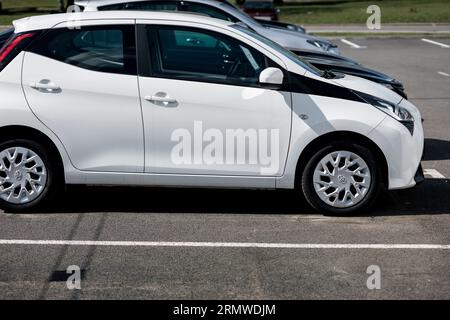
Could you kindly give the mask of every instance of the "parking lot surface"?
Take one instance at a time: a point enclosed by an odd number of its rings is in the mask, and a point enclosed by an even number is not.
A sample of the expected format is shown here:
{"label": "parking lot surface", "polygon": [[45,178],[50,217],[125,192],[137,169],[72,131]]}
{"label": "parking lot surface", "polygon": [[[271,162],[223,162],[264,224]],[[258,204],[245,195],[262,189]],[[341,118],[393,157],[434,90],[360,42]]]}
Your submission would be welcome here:
{"label": "parking lot surface", "polygon": [[[336,217],[324,216],[310,209],[299,195],[290,191],[250,191],[136,188],[101,188],[69,187],[67,194],[57,202],[51,212],[28,214],[0,214],[0,298],[85,299],[89,298],[196,299],[345,299],[349,298],[374,299],[428,298],[435,299],[450,299],[450,47],[450,39],[442,38],[437,40],[441,45],[430,43],[419,38],[403,39],[349,39],[360,48],[340,42],[342,53],[370,67],[393,76],[403,82],[411,101],[420,108],[425,119],[426,149],[423,165],[427,173],[427,180],[415,189],[392,192],[382,196],[373,210],[354,217]],[[69,290],[66,285],[67,268],[72,265],[80,266],[82,271],[81,290]],[[367,267],[377,265],[381,273],[381,288],[369,290],[367,286]]]}

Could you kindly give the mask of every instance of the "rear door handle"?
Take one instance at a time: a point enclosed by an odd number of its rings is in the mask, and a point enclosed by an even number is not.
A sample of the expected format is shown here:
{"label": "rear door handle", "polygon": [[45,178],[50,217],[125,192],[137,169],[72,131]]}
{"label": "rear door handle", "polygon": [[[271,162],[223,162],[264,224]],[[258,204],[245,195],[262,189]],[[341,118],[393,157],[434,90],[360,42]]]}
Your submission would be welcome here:
{"label": "rear door handle", "polygon": [[61,88],[49,80],[41,80],[40,82],[32,83],[30,83],[30,87],[41,92],[44,92],[53,93],[61,91]]}

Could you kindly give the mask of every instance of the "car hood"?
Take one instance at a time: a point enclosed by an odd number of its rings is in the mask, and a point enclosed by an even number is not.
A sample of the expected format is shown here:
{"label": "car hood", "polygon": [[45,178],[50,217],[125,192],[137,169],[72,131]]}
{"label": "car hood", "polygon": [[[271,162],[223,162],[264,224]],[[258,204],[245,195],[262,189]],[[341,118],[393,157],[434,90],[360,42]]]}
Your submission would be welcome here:
{"label": "car hood", "polygon": [[349,75],[345,75],[344,77],[336,79],[331,79],[331,81],[337,84],[353,91],[357,91],[362,92],[387,101],[395,104],[399,104],[403,99],[400,95],[389,89],[384,86],[369,80],[364,79],[359,77]]}
{"label": "car hood", "polygon": [[344,56],[326,52],[320,52],[308,50],[290,50],[294,53],[303,59],[310,61],[310,60],[318,63],[341,64],[361,66],[359,62]]}

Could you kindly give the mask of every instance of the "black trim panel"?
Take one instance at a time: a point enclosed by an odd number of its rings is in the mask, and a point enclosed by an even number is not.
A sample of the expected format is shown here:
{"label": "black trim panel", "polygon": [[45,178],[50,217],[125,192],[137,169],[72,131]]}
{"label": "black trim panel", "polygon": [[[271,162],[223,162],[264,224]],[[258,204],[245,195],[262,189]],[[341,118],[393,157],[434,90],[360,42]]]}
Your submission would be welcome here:
{"label": "black trim panel", "polygon": [[424,173],[423,172],[422,165],[420,164],[416,173],[414,179],[417,185],[418,184],[419,184],[425,181]]}
{"label": "black trim panel", "polygon": [[349,89],[338,85],[329,84],[329,83],[304,76],[291,72],[289,72],[290,87],[290,91],[294,93],[298,93],[305,94],[322,96],[340,99],[353,101],[367,103],[362,98]]}

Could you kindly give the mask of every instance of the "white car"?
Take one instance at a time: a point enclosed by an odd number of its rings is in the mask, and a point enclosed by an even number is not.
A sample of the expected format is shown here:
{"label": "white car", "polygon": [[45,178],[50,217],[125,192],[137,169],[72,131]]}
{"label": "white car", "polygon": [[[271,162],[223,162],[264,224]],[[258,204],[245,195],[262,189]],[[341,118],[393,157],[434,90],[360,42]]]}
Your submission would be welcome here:
{"label": "white car", "polygon": [[277,44],[240,25],[192,14],[116,11],[40,16],[14,21],[15,32],[0,52],[0,207],[9,211],[33,210],[49,202],[66,184],[277,189],[301,189],[311,205],[322,212],[348,214],[368,207],[383,188],[396,189],[413,187],[422,175],[420,165],[424,141],[421,115],[416,107],[392,91],[378,84],[356,77],[320,72]]}

